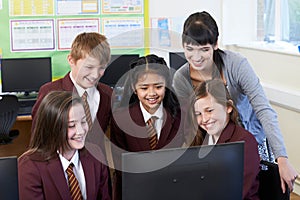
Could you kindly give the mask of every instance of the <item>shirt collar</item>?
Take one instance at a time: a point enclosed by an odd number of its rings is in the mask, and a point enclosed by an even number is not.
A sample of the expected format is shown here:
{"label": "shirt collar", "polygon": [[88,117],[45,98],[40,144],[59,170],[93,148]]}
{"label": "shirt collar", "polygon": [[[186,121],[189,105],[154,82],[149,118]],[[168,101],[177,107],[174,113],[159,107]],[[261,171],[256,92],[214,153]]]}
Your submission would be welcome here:
{"label": "shirt collar", "polygon": [[88,94],[88,96],[92,96],[94,93],[96,89],[96,87],[89,88],[85,89],[78,85],[75,80],[72,76],[70,72],[69,74],[70,78],[74,85],[77,91],[79,96],[81,97],[86,90]]}
{"label": "shirt collar", "polygon": [[76,150],[74,155],[73,156],[70,161],[68,160],[64,157],[63,156],[60,152],[59,155],[59,157],[61,161],[63,168],[64,171],[66,171],[66,170],[71,163],[73,163],[75,168],[78,169],[79,165],[79,155],[78,150]]}
{"label": "shirt collar", "polygon": [[162,119],[163,115],[163,103],[161,103],[159,107],[155,113],[151,115],[150,113],[146,111],[141,102],[140,101],[140,106],[145,122],[146,123],[152,116],[156,116],[158,119]]}

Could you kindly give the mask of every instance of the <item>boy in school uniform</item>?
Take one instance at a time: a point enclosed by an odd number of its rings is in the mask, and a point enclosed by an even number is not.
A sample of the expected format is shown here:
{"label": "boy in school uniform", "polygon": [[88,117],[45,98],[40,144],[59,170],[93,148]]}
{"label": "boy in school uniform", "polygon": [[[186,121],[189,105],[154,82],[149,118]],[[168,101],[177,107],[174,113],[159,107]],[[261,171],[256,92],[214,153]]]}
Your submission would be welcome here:
{"label": "boy in school uniform", "polygon": [[104,152],[104,143],[105,133],[109,124],[111,116],[111,102],[112,90],[109,86],[98,82],[103,75],[111,56],[110,51],[110,47],[105,36],[94,32],[89,33],[81,33],[75,38],[72,44],[70,53],[67,58],[71,71],[64,76],[64,77],[53,82],[46,83],[40,88],[37,100],[32,110],[33,128],[35,123],[37,110],[43,98],[51,91],[72,91],[82,97],[87,93],[87,101],[90,113],[89,133],[87,137],[87,143],[86,145],[94,155],[101,161],[106,162],[106,158],[98,157],[102,154],[99,151],[99,145]]}

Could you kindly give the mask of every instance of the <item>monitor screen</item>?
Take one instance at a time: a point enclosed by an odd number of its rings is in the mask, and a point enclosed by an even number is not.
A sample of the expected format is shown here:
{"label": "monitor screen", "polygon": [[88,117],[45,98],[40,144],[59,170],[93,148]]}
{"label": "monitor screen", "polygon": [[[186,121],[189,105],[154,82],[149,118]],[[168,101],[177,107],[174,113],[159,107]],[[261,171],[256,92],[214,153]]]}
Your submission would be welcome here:
{"label": "monitor screen", "polygon": [[122,200],[163,200],[167,199],[178,200],[186,199],[193,200],[242,200],[243,180],[244,158],[244,142],[230,143],[198,147],[171,149],[145,152],[131,153],[126,153],[122,154]]}
{"label": "monitor screen", "polygon": [[104,83],[112,87],[114,87],[119,80],[126,72],[130,70],[129,64],[133,59],[137,59],[139,56],[139,54],[128,54],[124,55],[111,55],[111,61],[108,66],[103,76],[101,77],[100,82]]}
{"label": "monitor screen", "polygon": [[172,68],[176,70],[180,68],[181,66],[187,62],[187,61],[183,52],[170,52],[169,55],[170,68]]}
{"label": "monitor screen", "polygon": [[1,197],[0,199],[19,199],[18,184],[18,176],[17,161],[17,157],[0,157],[0,193]]}
{"label": "monitor screen", "polygon": [[40,87],[44,84],[52,81],[51,59],[49,56],[44,58],[19,58],[1,59],[1,72],[2,88],[2,92],[18,92],[23,93],[38,92]]}

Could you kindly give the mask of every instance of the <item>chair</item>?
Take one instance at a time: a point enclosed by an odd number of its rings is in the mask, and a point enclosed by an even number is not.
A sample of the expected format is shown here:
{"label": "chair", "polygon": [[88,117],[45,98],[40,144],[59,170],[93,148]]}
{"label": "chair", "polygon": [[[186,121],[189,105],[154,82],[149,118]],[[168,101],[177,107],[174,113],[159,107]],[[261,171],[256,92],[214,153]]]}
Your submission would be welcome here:
{"label": "chair", "polygon": [[283,193],[281,188],[281,184],[278,166],[277,164],[262,160],[260,163],[262,165],[262,169],[260,170],[259,177],[259,195],[261,200],[289,200],[290,198],[290,193],[287,184],[286,185],[287,190],[286,193]]}
{"label": "chair", "polygon": [[19,131],[17,130],[11,130],[11,129],[15,122],[17,117],[17,113],[19,108],[19,104],[18,99],[15,95],[0,95],[0,140],[0,144],[6,144],[11,143],[13,139],[19,135]]}

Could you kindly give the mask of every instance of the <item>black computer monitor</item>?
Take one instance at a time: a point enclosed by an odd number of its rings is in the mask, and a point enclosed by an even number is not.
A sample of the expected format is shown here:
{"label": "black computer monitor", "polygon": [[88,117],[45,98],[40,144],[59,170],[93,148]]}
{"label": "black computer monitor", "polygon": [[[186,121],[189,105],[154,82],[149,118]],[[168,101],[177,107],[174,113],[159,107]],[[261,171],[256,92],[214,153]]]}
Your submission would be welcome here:
{"label": "black computer monitor", "polygon": [[14,157],[0,157],[0,199],[19,199],[18,184],[18,172],[17,161],[17,157],[13,156]]}
{"label": "black computer monitor", "polygon": [[183,52],[169,52],[169,60],[170,68],[172,68],[176,70],[180,68],[181,66],[187,62],[187,61]]}
{"label": "black computer monitor", "polygon": [[25,98],[27,96],[32,92],[38,92],[40,87],[44,84],[52,81],[52,77],[51,58],[49,57],[45,57],[41,58],[17,58],[1,59],[1,72],[2,88],[2,92],[10,92],[23,93]]}
{"label": "black computer monitor", "polygon": [[113,88],[120,79],[126,72],[130,70],[129,64],[133,59],[137,59],[139,56],[139,54],[126,54],[122,55],[111,55],[111,61],[108,66],[103,76],[101,77],[100,82],[104,83],[112,87]]}
{"label": "black computer monitor", "polygon": [[244,142],[237,142],[235,143],[230,143],[197,147],[172,149],[134,153],[126,153],[122,154],[122,186],[122,199],[125,200],[163,200],[167,199],[178,200],[186,199],[191,200],[242,200],[243,180],[244,158]]}

